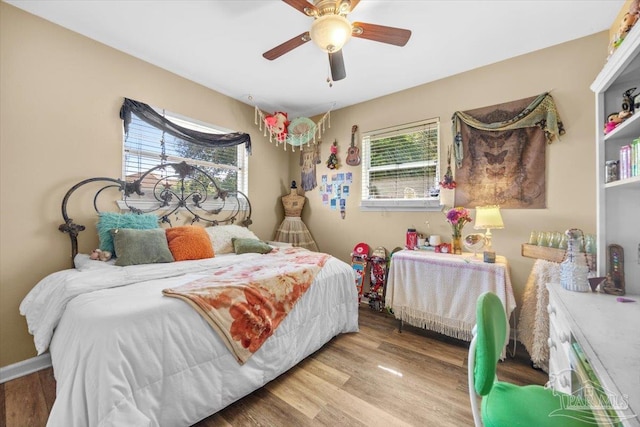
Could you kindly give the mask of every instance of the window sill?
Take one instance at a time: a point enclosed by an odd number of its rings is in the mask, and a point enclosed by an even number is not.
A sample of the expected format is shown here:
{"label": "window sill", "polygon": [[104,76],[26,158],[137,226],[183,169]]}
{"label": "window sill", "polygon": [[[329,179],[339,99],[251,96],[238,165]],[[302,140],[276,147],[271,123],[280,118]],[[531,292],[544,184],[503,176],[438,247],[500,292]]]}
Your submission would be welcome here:
{"label": "window sill", "polygon": [[360,210],[364,212],[369,211],[385,211],[408,212],[441,211],[442,211],[443,207],[440,203],[440,199],[421,199],[417,200],[403,199],[388,199],[384,200],[362,200],[360,204]]}

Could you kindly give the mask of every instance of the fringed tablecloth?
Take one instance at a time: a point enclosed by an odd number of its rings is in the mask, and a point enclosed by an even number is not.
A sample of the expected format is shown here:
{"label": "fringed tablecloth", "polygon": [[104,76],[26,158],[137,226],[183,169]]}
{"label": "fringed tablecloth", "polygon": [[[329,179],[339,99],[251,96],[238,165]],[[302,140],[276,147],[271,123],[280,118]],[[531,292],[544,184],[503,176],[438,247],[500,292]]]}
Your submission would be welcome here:
{"label": "fringed tablecloth", "polygon": [[473,328],[476,321],[476,301],[481,294],[487,291],[495,293],[501,299],[508,319],[516,304],[511,284],[507,260],[499,255],[494,263],[486,263],[470,254],[459,255],[443,254],[425,251],[412,251],[404,250],[396,253],[392,259],[386,294],[386,306],[391,307],[396,318],[411,325],[428,329],[466,341],[471,341]]}
{"label": "fringed tablecloth", "polygon": [[547,341],[549,337],[549,316],[547,311],[548,301],[548,292],[546,288],[546,283],[556,281],[560,274],[560,264],[540,259],[536,259],[525,288],[519,322],[519,337],[529,354],[534,365],[548,373],[549,351]]}

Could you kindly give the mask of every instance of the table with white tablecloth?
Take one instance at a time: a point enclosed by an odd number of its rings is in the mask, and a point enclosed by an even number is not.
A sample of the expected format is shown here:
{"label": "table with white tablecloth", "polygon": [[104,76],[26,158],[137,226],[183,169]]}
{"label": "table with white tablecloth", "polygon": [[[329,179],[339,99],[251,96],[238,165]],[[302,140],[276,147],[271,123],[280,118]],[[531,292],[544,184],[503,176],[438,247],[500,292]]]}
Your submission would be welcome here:
{"label": "table with white tablecloth", "polygon": [[473,328],[476,321],[476,301],[481,294],[487,291],[495,293],[502,301],[508,320],[516,305],[510,279],[508,262],[504,256],[496,256],[496,263],[484,263],[480,256],[476,257],[472,254],[454,255],[421,250],[403,250],[394,254],[391,261],[385,298],[385,304],[392,309],[396,318],[411,325],[424,328],[466,341],[471,341]]}

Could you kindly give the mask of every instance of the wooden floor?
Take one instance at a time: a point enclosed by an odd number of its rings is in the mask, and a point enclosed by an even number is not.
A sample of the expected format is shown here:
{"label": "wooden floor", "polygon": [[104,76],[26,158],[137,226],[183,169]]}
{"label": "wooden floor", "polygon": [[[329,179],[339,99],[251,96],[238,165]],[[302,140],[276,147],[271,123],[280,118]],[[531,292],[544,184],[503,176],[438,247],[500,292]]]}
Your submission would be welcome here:
{"label": "wooden floor", "polygon": [[[467,389],[467,363],[468,343],[405,325],[402,333],[398,333],[398,322],[390,316],[362,307],[360,311],[360,332],[338,336],[304,361],[267,385],[216,414],[198,423],[196,427],[229,426],[442,426],[473,426]],[[51,368],[0,385],[0,426],[15,427],[35,427],[44,426],[55,397],[55,382]],[[516,355],[499,364],[498,377],[502,380],[518,384],[544,384],[548,378],[543,372],[532,369],[527,354],[519,344]]]}

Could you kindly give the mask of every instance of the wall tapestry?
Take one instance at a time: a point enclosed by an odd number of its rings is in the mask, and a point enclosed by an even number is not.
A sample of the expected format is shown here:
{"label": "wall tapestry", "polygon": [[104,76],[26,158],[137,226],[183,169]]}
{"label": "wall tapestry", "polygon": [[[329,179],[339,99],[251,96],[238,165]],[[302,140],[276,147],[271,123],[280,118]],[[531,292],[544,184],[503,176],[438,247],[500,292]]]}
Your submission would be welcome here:
{"label": "wall tapestry", "polygon": [[454,113],[453,118],[454,148],[457,168],[455,176],[456,185],[455,198],[455,206],[463,206],[473,208],[483,205],[499,205],[503,208],[514,208],[537,209],[546,208],[545,161],[546,145],[565,132],[551,95],[545,93],[541,95],[497,105],[461,112]]}

